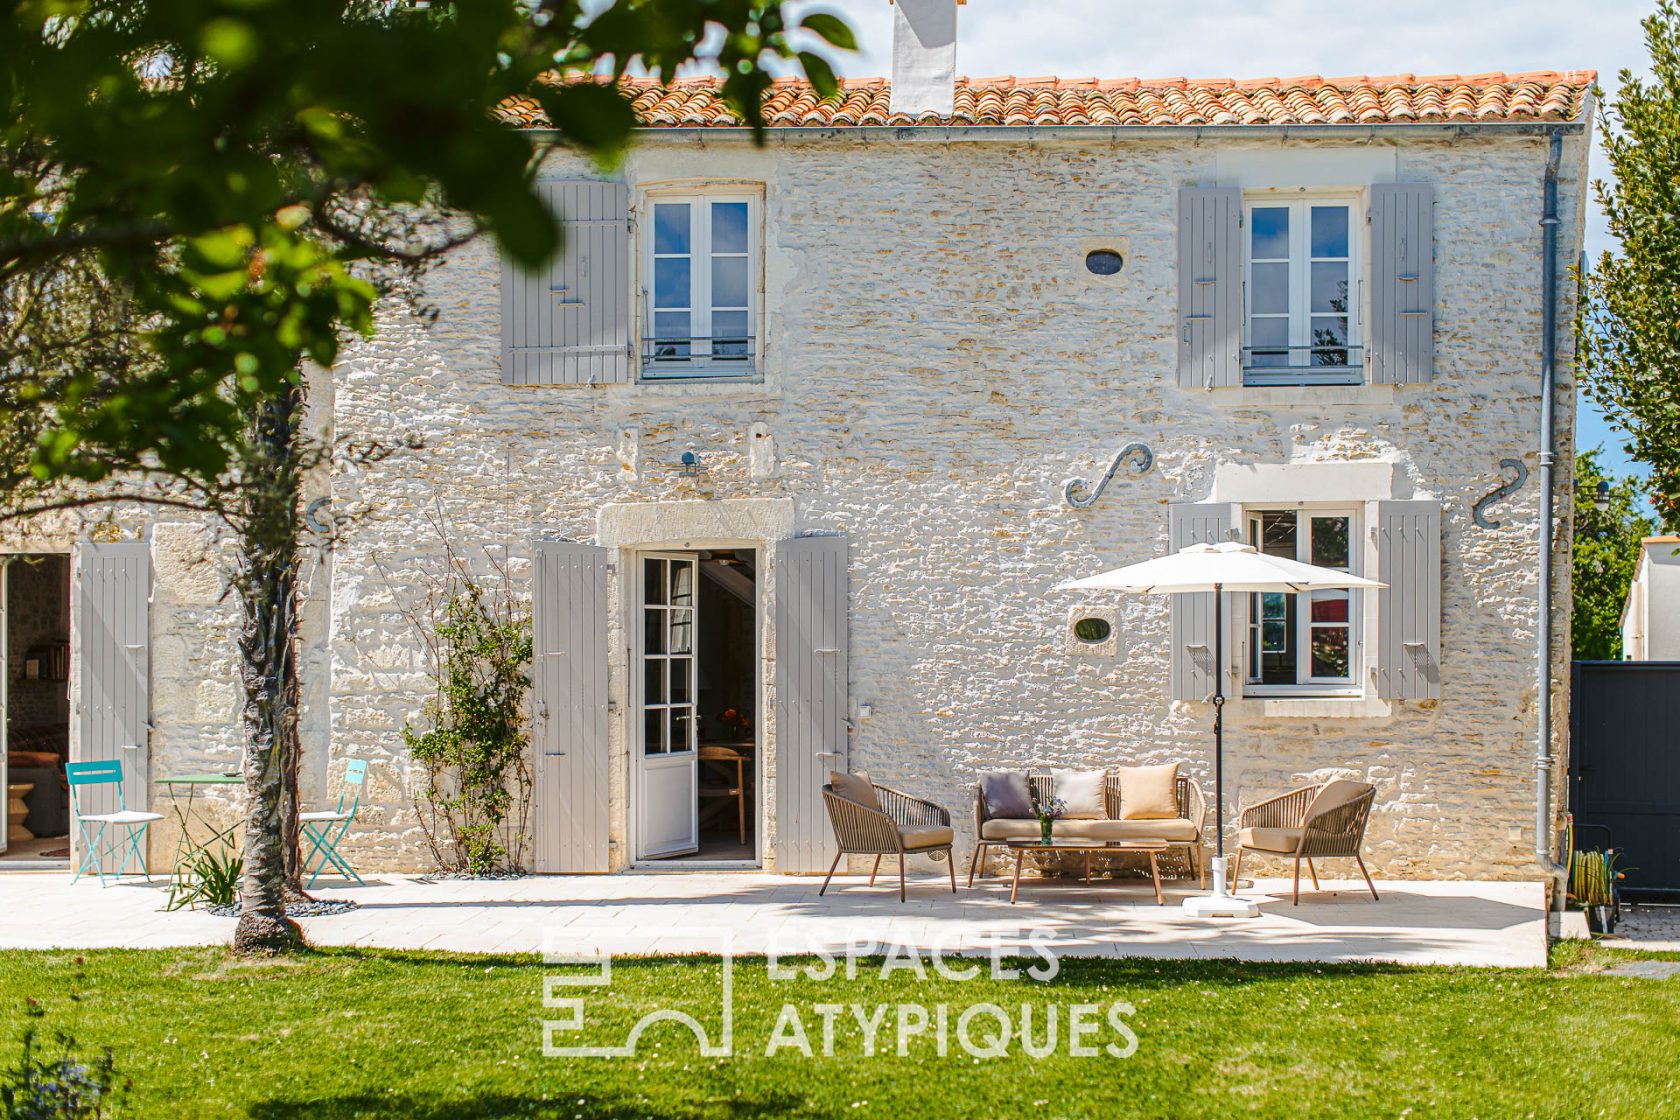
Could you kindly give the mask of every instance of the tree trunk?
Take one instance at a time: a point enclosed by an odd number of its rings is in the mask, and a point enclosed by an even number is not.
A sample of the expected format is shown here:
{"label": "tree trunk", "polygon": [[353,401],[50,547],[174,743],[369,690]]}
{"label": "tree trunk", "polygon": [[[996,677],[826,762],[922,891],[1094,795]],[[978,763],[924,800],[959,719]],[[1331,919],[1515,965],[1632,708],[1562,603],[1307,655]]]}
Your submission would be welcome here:
{"label": "tree trunk", "polygon": [[[297,715],[297,699],[300,695],[294,640],[292,656],[286,659],[285,691],[293,698],[293,717],[288,723],[286,739],[280,751],[281,775],[281,804],[280,809],[281,851],[284,883],[283,896],[287,903],[312,900],[304,888],[299,815],[300,807],[298,777],[301,748]],[[292,612],[295,624],[296,602],[294,589],[292,601]]]}
{"label": "tree trunk", "polygon": [[[303,946],[302,929],[285,914],[288,818],[294,849],[296,841],[295,759],[299,697],[296,672],[296,590],[299,473],[296,441],[301,392],[293,389],[264,404],[254,418],[249,461],[243,465],[241,493],[241,551],[237,590],[243,614],[239,641],[244,702],[242,715],[246,737],[245,772],[248,802],[240,919],[233,938],[236,953],[271,954]],[[290,796],[286,788],[288,769],[292,776]]]}

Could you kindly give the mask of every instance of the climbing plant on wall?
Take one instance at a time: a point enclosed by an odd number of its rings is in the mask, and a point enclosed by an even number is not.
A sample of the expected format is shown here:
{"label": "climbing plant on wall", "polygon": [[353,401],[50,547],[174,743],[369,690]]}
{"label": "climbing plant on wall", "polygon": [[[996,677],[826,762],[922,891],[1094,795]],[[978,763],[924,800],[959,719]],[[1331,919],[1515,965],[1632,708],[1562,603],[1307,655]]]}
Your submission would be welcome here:
{"label": "climbing plant on wall", "polygon": [[450,547],[445,581],[428,595],[424,611],[413,618],[428,656],[435,692],[423,706],[420,727],[404,726],[404,742],[424,778],[415,793],[416,806],[431,852],[441,870],[479,875],[524,870],[532,779],[527,707],[533,646],[531,619],[527,605],[514,594],[505,566],[496,564],[488,577],[473,574]]}

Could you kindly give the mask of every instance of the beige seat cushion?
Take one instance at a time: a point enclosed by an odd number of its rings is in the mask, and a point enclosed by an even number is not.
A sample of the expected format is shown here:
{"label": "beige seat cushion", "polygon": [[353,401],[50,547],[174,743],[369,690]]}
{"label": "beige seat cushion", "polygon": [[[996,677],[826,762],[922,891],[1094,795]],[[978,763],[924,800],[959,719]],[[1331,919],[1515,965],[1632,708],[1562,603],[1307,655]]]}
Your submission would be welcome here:
{"label": "beige seat cushion", "polygon": [[1116,820],[1073,822],[1083,826],[1077,834],[1100,840],[1158,840],[1174,843],[1189,843],[1198,839],[1196,826],[1187,819],[1176,817],[1170,819]]}
{"label": "beige seat cushion", "polygon": [[1105,819],[1107,815],[1104,792],[1106,773],[1102,770],[1053,769],[1051,773],[1053,794],[1064,802],[1066,809],[1062,819]]}
{"label": "beige seat cushion", "polygon": [[1166,765],[1117,768],[1121,790],[1121,820],[1150,820],[1179,818],[1180,812],[1177,801],[1178,763],[1171,763]]}
{"label": "beige seat cushion", "polygon": [[999,841],[1008,839],[1035,838],[1040,836],[1040,827],[1037,819],[1005,818],[994,818],[984,822],[981,828],[981,839]]}
{"label": "beige seat cushion", "polygon": [[951,845],[955,836],[950,826],[928,826],[900,826],[899,833],[904,847],[908,850],[919,850]]}
{"label": "beige seat cushion", "polygon": [[836,794],[859,805],[879,811],[880,803],[874,787],[867,772],[843,773],[830,771],[829,783]]}
{"label": "beige seat cushion", "polygon": [[[1057,820],[1053,825],[1053,836],[1069,838],[1111,840],[1155,839],[1173,843],[1192,843],[1198,838],[1195,825],[1187,819],[1175,818],[1139,821],[1089,820]],[[983,840],[1036,839],[1041,835],[1037,820],[1001,819],[988,821],[982,826],[981,835]]]}
{"label": "beige seat cushion", "polygon": [[1238,838],[1240,847],[1277,853],[1293,854],[1298,848],[1304,830],[1298,828],[1274,827],[1251,827],[1241,829]]}

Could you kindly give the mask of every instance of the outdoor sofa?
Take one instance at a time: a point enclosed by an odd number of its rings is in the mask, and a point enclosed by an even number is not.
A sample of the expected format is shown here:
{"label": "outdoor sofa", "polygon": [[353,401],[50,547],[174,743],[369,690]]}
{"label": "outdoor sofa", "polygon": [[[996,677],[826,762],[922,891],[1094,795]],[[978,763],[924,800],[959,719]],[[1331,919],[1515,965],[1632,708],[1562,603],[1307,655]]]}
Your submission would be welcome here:
{"label": "outdoor sofa", "polygon": [[[1058,795],[1057,780],[1064,782],[1062,793],[1079,794],[1068,807],[1070,814],[1052,822],[1052,837],[1105,840],[1154,840],[1183,850],[1204,886],[1207,882],[1203,835],[1207,803],[1196,779],[1180,773],[1177,763],[1160,766],[1110,768],[1102,771],[1060,770],[1020,772],[999,771],[985,774],[976,786],[975,819],[977,841],[969,872],[969,885],[992,847],[1014,839],[1037,839],[1042,829],[1029,803],[1008,805],[1010,788],[1018,795],[1022,786],[1014,779],[1023,777],[1032,802],[1048,805]],[[1096,803],[1092,786],[1100,782],[1100,804]],[[1124,792],[1130,786],[1134,804],[1127,805]]]}

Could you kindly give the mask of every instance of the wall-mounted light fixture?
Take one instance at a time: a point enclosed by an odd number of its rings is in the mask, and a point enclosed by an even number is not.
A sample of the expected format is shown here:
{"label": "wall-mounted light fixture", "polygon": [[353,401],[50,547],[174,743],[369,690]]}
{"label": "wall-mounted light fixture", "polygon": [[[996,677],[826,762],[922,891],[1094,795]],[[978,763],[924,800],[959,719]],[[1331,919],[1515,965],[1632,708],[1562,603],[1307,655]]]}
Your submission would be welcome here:
{"label": "wall-mounted light fixture", "polygon": [[681,472],[690,475],[696,475],[702,472],[703,466],[700,453],[691,447],[682,452],[679,463]]}

